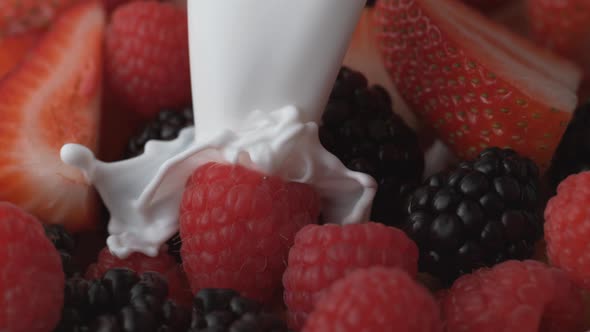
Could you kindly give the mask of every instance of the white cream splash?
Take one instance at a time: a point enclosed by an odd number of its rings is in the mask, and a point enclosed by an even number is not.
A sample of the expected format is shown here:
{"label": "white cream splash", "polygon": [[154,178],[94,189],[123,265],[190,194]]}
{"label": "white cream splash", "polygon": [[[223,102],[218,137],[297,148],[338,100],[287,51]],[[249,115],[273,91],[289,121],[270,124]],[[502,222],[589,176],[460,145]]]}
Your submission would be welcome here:
{"label": "white cream splash", "polygon": [[192,81],[196,127],[183,130],[175,141],[149,141],[142,155],[132,159],[110,163],[101,162],[85,147],[69,143],[61,149],[62,160],[82,170],[90,183],[94,184],[110,212],[108,247],[116,255],[123,258],[136,251],[154,257],[162,244],[178,230],[178,213],[184,186],[188,178],[197,167],[212,161],[239,164],[264,173],[279,176],[286,180],[310,184],[317,190],[322,200],[325,221],[336,223],[353,223],[367,220],[377,185],[369,175],[348,170],[338,159],[323,148],[318,139],[318,123],[351,36],[366,0],[258,0],[254,1],[238,0],[211,1],[207,0],[189,0],[188,5]]}

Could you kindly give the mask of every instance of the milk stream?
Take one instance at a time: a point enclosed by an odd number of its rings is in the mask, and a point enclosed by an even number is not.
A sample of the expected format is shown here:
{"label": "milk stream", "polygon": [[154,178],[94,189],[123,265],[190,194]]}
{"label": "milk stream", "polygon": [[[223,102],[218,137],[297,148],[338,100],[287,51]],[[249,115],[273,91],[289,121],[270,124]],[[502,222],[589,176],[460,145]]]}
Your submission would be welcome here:
{"label": "milk stream", "polygon": [[327,222],[344,224],[367,221],[377,185],[370,176],[349,170],[334,156],[323,148],[318,138],[318,124],[352,34],[366,0],[226,0],[222,1],[188,0],[189,38],[194,115],[196,126],[185,129],[172,141],[149,141],[142,155],[126,160],[108,163],[97,160],[88,148],[75,144],[65,144],[61,150],[61,160],[82,170],[87,180],[94,185],[110,212],[108,247],[117,257],[124,258],[134,252],[156,257],[161,245],[178,230],[179,207],[185,183],[194,170],[205,163],[214,162],[239,164],[266,174],[278,175],[287,181],[307,183],[316,189],[322,200],[322,213]]}

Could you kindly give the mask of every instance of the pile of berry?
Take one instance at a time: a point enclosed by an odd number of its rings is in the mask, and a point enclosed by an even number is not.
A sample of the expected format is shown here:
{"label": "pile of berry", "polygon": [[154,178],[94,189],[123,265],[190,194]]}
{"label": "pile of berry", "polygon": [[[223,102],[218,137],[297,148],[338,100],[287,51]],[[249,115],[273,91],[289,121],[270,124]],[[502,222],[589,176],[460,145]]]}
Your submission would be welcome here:
{"label": "pile of berry", "polygon": [[[312,185],[290,182],[237,165],[209,163],[194,170],[183,190],[178,232],[154,258],[136,253],[124,258],[114,257],[105,246],[106,226],[102,204],[81,173],[61,162],[58,151],[64,143],[81,143],[106,160],[121,160],[141,155],[149,140],[171,140],[194,122],[190,85],[186,2],[169,0],[1,0],[0,5],[0,247],[0,332],[273,332],[290,331],[513,332],[583,332],[590,329],[586,291],[590,291],[590,135],[586,129],[590,121],[590,105],[576,102],[581,75],[586,75],[564,57],[586,70],[590,52],[577,41],[590,34],[590,6],[575,0],[528,0],[526,9],[535,43],[552,50],[553,54],[507,31],[475,10],[511,3],[503,0],[465,0],[473,9],[456,0],[368,1],[364,14],[373,16],[377,29],[373,52],[380,52],[387,72],[407,104],[417,114],[425,130],[417,131],[405,122],[398,97],[349,65],[340,69],[322,116],[318,135],[323,146],[350,169],[372,175],[378,185],[370,219],[358,225],[323,224],[321,200]],[[435,174],[424,174],[432,160],[425,160],[428,137],[440,139],[461,161]]]}

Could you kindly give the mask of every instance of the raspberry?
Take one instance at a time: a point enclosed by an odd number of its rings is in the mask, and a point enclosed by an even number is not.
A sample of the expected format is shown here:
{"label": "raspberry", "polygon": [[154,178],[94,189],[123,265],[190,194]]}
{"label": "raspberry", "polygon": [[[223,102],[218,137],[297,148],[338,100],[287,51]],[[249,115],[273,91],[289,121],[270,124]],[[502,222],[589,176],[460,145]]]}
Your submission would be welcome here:
{"label": "raspberry", "polygon": [[413,276],[417,274],[418,247],[400,230],[377,223],[371,223],[338,226],[340,225],[308,225],[298,232],[295,238],[295,243],[289,253],[288,266],[283,276],[284,294],[284,300],[289,310],[288,317],[290,327],[296,330],[300,329],[319,298],[331,284],[358,268],[365,268],[377,265],[388,267],[399,267]]}
{"label": "raspberry", "polygon": [[244,296],[266,304],[279,294],[281,289],[281,277],[285,269],[289,247],[293,244],[295,233],[305,225],[317,222],[319,214],[319,196],[310,186],[300,183],[286,182],[278,177],[265,175],[238,165],[210,163],[198,168],[187,182],[181,205],[180,218],[180,236],[182,241],[181,254],[184,268],[194,293],[203,288],[228,288],[236,290]]}
{"label": "raspberry", "polygon": [[45,234],[42,224],[35,218],[10,203],[0,202],[0,264],[1,268],[0,279],[0,309],[0,331],[20,332],[39,331],[52,331],[60,319],[60,312],[63,301],[64,275],[62,268],[60,255]]}
{"label": "raspberry", "polygon": [[351,273],[344,278],[334,283],[318,302],[315,309],[310,315],[302,332],[331,331],[385,331],[408,332],[441,332],[443,327],[437,303],[427,290],[417,283],[404,271],[395,268],[374,267],[367,269],[360,269]]}
{"label": "raspberry", "polygon": [[573,281],[583,288],[590,289],[590,253],[587,249],[590,245],[590,211],[586,208],[590,200],[590,172],[583,172],[568,177],[558,186],[557,195],[550,199],[545,210],[545,237],[547,244],[547,252],[549,260],[552,264],[565,270]]}
{"label": "raspberry", "polygon": [[583,331],[583,301],[581,293],[567,277],[564,271],[548,266],[536,261],[507,261],[489,269],[482,269],[458,279],[449,291],[445,293],[441,302],[442,311],[447,325],[447,332],[490,332],[509,331],[534,332]]}
{"label": "raspberry", "polygon": [[108,270],[116,268],[126,268],[134,271],[139,274],[150,271],[160,273],[167,279],[169,290],[169,296],[179,304],[183,305],[190,304],[192,295],[189,290],[188,283],[181,267],[177,264],[175,259],[164,250],[156,257],[151,257],[138,253],[131,254],[127,259],[120,259],[112,255],[107,248],[103,248],[100,252],[96,263],[90,265],[87,270],[85,277],[88,279],[100,279]]}
{"label": "raspberry", "polygon": [[151,117],[163,108],[176,108],[189,104],[191,100],[189,66],[187,15],[185,10],[171,4],[152,1],[128,3],[116,9],[106,34],[106,57],[107,77],[112,88],[125,103],[144,116]]}

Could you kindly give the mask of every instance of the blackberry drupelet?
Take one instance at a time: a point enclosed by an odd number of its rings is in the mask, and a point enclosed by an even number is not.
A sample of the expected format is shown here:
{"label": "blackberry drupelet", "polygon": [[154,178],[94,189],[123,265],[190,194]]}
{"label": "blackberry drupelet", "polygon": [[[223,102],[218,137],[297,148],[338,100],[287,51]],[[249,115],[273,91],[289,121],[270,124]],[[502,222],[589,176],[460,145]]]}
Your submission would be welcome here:
{"label": "blackberry drupelet", "polygon": [[206,332],[210,331],[223,332],[279,332],[288,331],[286,323],[274,314],[264,311],[258,303],[254,301],[240,296],[237,292],[227,289],[203,289],[196,294],[193,307],[191,327],[190,332]]}
{"label": "blackberry drupelet", "polygon": [[519,156],[516,152],[506,149],[490,148],[481,152],[476,160],[461,163],[455,170],[433,175],[406,197],[406,216],[403,227],[410,237],[415,240],[420,250],[419,266],[421,271],[432,274],[445,282],[451,282],[459,276],[484,266],[490,266],[509,259],[527,259],[533,254],[535,242],[542,236],[542,205],[538,195],[539,181],[539,172],[537,167],[530,159]]}
{"label": "blackberry drupelet", "polygon": [[371,220],[391,225],[399,225],[402,215],[402,192],[407,188],[419,183],[424,169],[424,157],[418,142],[417,134],[406,125],[402,118],[392,111],[392,101],[386,90],[379,86],[369,87],[367,79],[359,72],[343,67],[339,73],[324,113],[319,131],[321,141],[324,147],[339,158],[348,168],[371,175],[378,183],[378,191],[374,199]]}
{"label": "blackberry drupelet", "polygon": [[46,235],[53,244],[60,254],[62,262],[62,267],[65,274],[68,277],[80,272],[79,267],[74,263],[73,255],[76,248],[76,242],[72,235],[65,229],[63,225],[53,224],[52,225],[44,224],[44,227]]}
{"label": "blackberry drupelet", "polygon": [[189,310],[179,307],[173,302],[167,299],[168,287],[166,281],[157,272],[149,272],[138,275],[129,269],[111,269],[100,279],[88,280],[78,277],[71,278],[66,281],[62,319],[55,331],[60,332],[104,331],[121,332],[182,332],[188,330],[191,320],[191,315]]}
{"label": "blackberry drupelet", "polygon": [[590,128],[590,100],[577,108],[574,113],[573,117],[568,126],[555,153],[550,167],[547,172],[547,178],[551,193],[555,193],[558,184],[570,175],[590,170],[590,133],[587,128]]}
{"label": "blackberry drupelet", "polygon": [[171,140],[177,137],[182,129],[183,129],[194,124],[193,113],[192,107],[187,107],[182,110],[172,110],[166,109],[159,112],[154,120],[150,122],[143,128],[139,134],[131,138],[127,146],[125,154],[125,158],[131,158],[139,155],[143,153],[145,144],[150,140]]}

